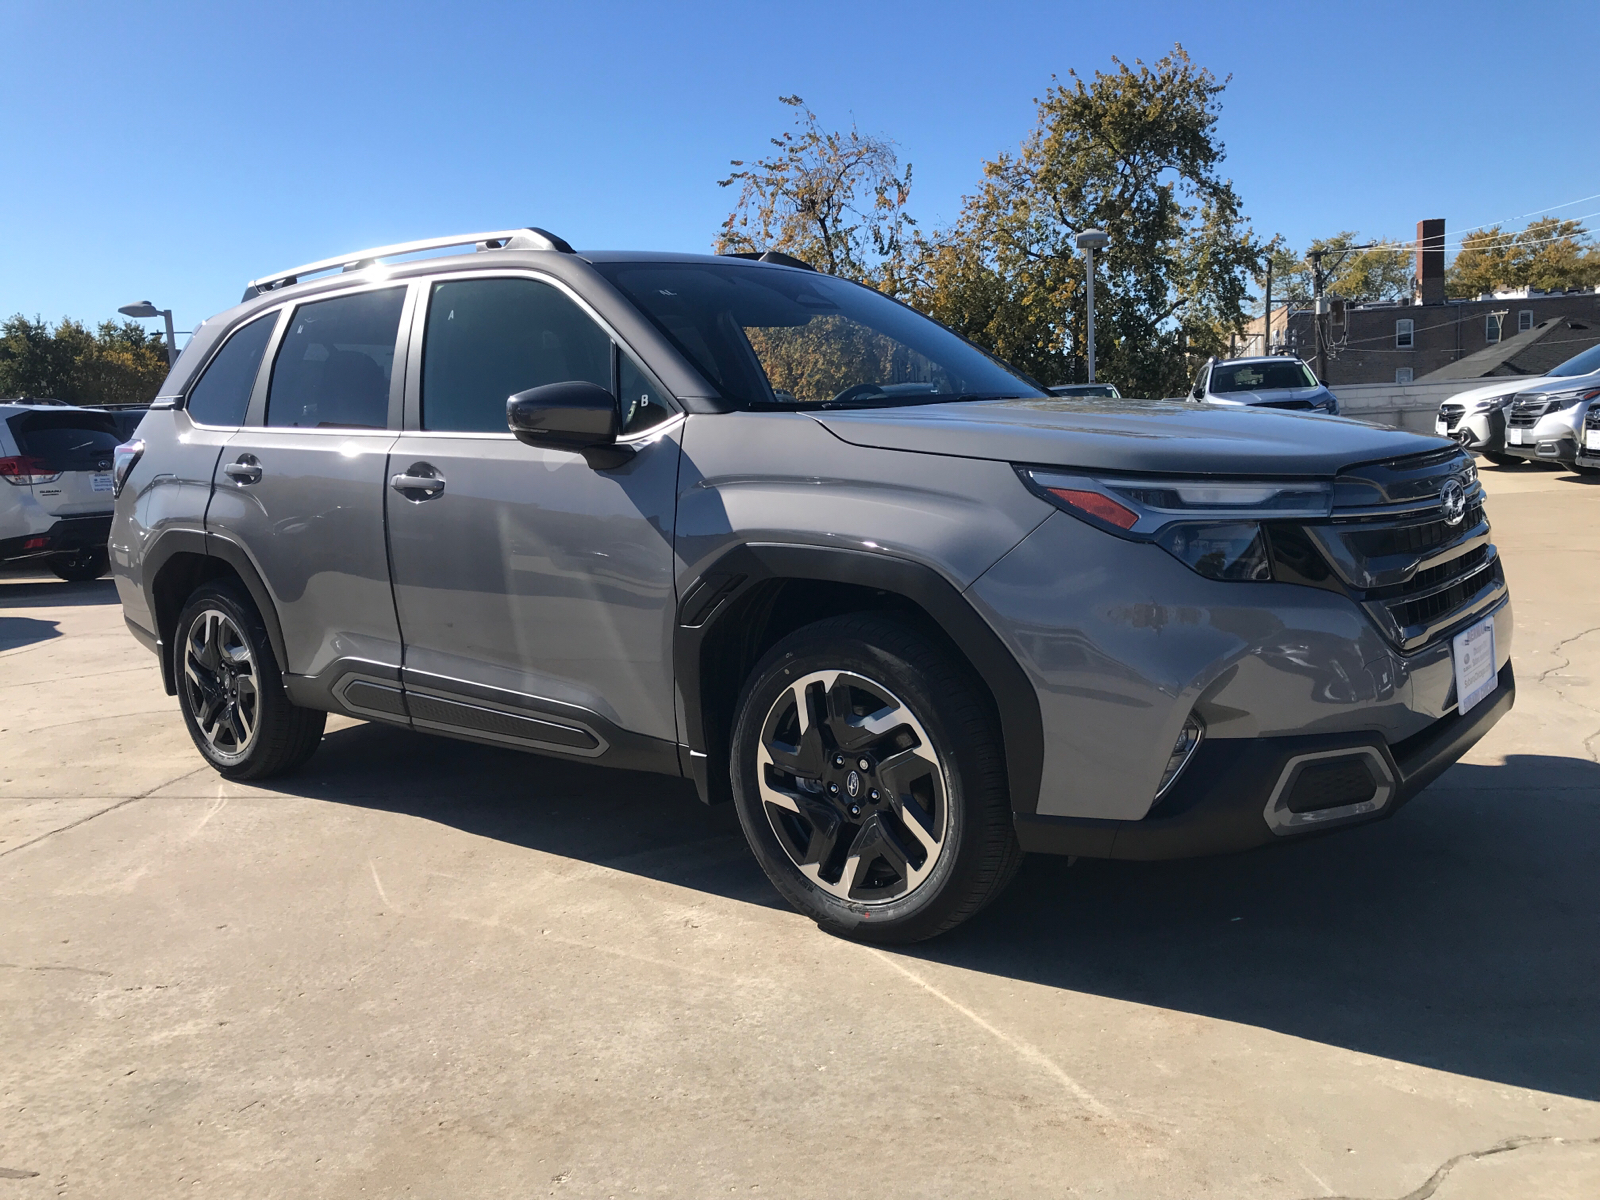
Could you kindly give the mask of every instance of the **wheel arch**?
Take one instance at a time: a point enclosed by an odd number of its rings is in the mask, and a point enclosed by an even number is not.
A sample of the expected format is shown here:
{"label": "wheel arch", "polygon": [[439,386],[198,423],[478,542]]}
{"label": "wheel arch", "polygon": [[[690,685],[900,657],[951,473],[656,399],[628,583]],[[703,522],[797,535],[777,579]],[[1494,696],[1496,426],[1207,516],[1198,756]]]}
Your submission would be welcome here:
{"label": "wheel arch", "polygon": [[177,694],[170,648],[175,641],[177,620],[187,599],[198,586],[214,580],[232,580],[243,586],[260,613],[281,678],[288,675],[288,662],[281,626],[271,595],[250,558],[240,545],[218,535],[192,530],[174,530],[161,535],[146,556],[144,570],[146,600],[156,621],[163,685],[168,695]]}
{"label": "wheel arch", "polygon": [[1013,809],[1026,812],[1036,811],[1043,763],[1043,727],[1038,701],[1027,675],[999,637],[955,586],[930,567],[900,558],[846,549],[782,544],[744,544],[726,551],[683,590],[674,625],[674,659],[685,740],[684,773],[693,779],[703,802],[716,803],[731,799],[727,768],[730,736],[738,693],[761,656],[784,635],[814,621],[850,612],[883,611],[899,616],[965,664],[986,692],[998,718]]}

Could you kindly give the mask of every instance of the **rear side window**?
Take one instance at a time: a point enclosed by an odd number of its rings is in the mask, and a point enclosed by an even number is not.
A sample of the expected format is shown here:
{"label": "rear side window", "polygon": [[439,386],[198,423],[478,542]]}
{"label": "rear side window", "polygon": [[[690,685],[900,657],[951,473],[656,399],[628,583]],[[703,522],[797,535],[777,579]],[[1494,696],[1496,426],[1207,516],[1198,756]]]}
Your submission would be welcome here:
{"label": "rear side window", "polygon": [[112,451],[121,440],[114,420],[109,413],[70,411],[26,412],[10,418],[8,424],[21,455],[43,460],[49,471],[109,471]]}
{"label": "rear side window", "polygon": [[388,423],[389,390],[405,288],[391,288],[305,304],[297,307],[276,359],[269,388],[266,421],[268,426],[314,428],[385,428]]}
{"label": "rear side window", "polygon": [[207,366],[200,380],[191,391],[186,406],[191,419],[200,424],[211,426],[235,427],[242,424],[265,349],[279,315],[275,312],[251,322],[233,334]]}
{"label": "rear side window", "polygon": [[530,279],[500,279],[439,282],[432,286],[423,351],[421,414],[424,430],[507,433],[506,398],[530,388],[558,382],[585,381],[613,391],[611,338],[558,288]]}

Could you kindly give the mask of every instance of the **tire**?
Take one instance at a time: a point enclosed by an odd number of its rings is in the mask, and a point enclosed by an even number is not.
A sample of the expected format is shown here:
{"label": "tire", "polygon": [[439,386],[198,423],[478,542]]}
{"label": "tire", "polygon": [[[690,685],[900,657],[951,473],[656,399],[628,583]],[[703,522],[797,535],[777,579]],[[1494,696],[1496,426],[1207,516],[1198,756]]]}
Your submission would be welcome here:
{"label": "tire", "polygon": [[294,769],[308,759],[320,743],[327,714],[290,703],[262,620],[252,601],[239,587],[220,581],[204,584],[191,595],[178,619],[172,649],[174,674],[185,724],[201,755],[223,776],[237,780],[262,779]]}
{"label": "tire", "polygon": [[756,858],[784,899],[829,932],[866,942],[897,945],[934,937],[967,919],[1003,891],[1023,859],[1013,826],[998,719],[969,670],[898,621],[873,614],[855,614],[814,623],[783,638],[757,665],[738,700],[729,769],[738,817]]}
{"label": "tire", "polygon": [[1524,461],[1520,456],[1496,452],[1482,451],[1483,457],[1494,465],[1504,467],[1515,466]]}
{"label": "tire", "polygon": [[104,547],[86,547],[50,558],[49,563],[51,571],[63,580],[71,582],[83,582],[95,580],[105,575],[109,569],[109,550]]}

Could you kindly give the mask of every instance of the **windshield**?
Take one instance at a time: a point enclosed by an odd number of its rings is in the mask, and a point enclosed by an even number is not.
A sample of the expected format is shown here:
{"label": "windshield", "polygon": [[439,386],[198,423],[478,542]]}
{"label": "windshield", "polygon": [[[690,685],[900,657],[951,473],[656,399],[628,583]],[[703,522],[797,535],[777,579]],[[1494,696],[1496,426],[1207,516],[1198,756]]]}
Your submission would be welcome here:
{"label": "windshield", "polygon": [[1209,391],[1214,394],[1254,391],[1310,388],[1318,386],[1315,377],[1305,365],[1292,358],[1273,362],[1231,363],[1223,362],[1213,365]]}
{"label": "windshield", "polygon": [[1010,369],[932,321],[870,289],[824,275],[794,270],[711,263],[597,263],[595,267],[626,295],[728,400],[751,407],[860,407],[1008,397],[1040,397],[1044,393]]}
{"label": "windshield", "polygon": [[1569,377],[1589,374],[1600,370],[1600,345],[1596,345],[1567,360],[1550,370],[1547,374],[1551,377]]}

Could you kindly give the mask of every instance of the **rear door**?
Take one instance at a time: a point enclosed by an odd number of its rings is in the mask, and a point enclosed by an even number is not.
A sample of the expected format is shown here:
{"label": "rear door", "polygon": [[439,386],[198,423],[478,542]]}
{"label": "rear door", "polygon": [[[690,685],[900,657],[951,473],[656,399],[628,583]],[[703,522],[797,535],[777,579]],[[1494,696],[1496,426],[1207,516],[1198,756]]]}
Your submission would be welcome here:
{"label": "rear door", "polygon": [[21,456],[37,461],[34,470],[44,474],[56,474],[58,478],[32,485],[33,495],[45,512],[54,518],[111,513],[113,505],[111,469],[113,448],[121,441],[114,418],[109,413],[65,407],[41,407],[9,417],[8,426]]}
{"label": "rear door", "polygon": [[391,592],[384,533],[385,470],[402,399],[403,371],[395,369],[408,289],[405,285],[362,289],[299,303],[281,324],[268,353],[272,368],[258,384],[246,425],[230,438],[219,459],[206,530],[239,544],[255,564],[278,612],[291,675],[323,677],[329,687],[351,671],[391,681],[399,677],[400,641]]}
{"label": "rear door", "polygon": [[[619,730],[675,743],[669,646],[674,591],[672,542],[680,427],[659,386],[572,295],[550,280],[476,275],[432,280],[414,318],[405,428],[391,452],[391,473],[399,480],[432,477],[436,488],[386,487],[395,601],[406,646],[406,696],[413,723],[490,740],[586,755],[621,749]],[[621,469],[596,471],[580,454],[525,446],[506,430],[506,398],[530,387],[570,380],[590,381],[624,396],[623,436],[638,439],[638,454]]]}

